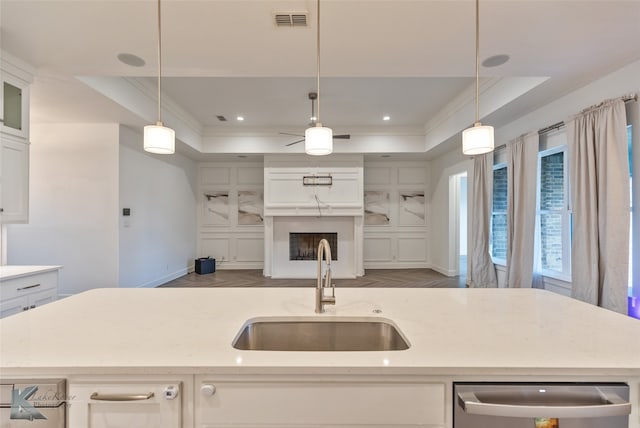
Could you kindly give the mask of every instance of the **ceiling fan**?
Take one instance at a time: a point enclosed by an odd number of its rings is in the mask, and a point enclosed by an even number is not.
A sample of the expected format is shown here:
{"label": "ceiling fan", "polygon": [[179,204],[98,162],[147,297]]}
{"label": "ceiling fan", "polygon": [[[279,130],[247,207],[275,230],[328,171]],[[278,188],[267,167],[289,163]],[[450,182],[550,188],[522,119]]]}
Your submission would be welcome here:
{"label": "ceiling fan", "polygon": [[[315,105],[315,101],[317,98],[317,92],[309,92],[308,97],[311,101],[311,120],[309,126],[316,126]],[[288,135],[292,136],[303,137],[302,138],[293,142],[286,144],[286,146],[291,146],[299,143],[305,141],[304,135],[284,132],[280,132],[279,134],[284,135]],[[339,135],[333,135],[333,139],[350,139],[350,134],[341,134]]]}

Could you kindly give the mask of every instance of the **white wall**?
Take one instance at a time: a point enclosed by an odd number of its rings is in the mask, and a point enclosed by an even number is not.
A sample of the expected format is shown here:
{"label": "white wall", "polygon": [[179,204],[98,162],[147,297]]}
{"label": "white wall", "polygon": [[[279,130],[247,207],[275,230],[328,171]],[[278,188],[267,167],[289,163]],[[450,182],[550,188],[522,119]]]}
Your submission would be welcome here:
{"label": "white wall", "polygon": [[[449,276],[457,274],[458,255],[456,238],[457,234],[455,230],[456,224],[455,213],[456,195],[452,193],[455,181],[454,176],[467,172],[468,197],[470,197],[473,186],[473,161],[462,154],[461,148],[457,148],[429,162],[431,178],[431,192],[430,203],[431,207],[430,230],[430,259],[432,269]],[[473,216],[473,207],[469,206],[467,216],[470,221]]]}
{"label": "white wall", "polygon": [[[184,275],[192,270],[196,253],[196,163],[183,156],[178,154],[168,156],[152,155],[141,150],[143,137],[141,133],[135,132],[128,128],[120,127],[119,178],[119,207],[114,216],[119,223],[119,287],[153,287]],[[123,216],[122,208],[130,208],[130,216]]]}
{"label": "white wall", "polygon": [[8,264],[63,265],[59,278],[59,291],[61,295],[71,294],[98,287],[118,287],[118,218],[115,214],[118,209],[118,124],[31,124],[30,173],[30,205],[29,224],[7,226],[8,254]]}

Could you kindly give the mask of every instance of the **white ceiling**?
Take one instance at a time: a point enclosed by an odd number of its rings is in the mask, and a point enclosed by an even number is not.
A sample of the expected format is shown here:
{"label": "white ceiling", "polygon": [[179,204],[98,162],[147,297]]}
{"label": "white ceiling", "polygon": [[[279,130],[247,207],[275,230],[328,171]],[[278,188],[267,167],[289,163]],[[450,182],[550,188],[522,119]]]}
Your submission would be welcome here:
{"label": "white ceiling", "polygon": [[[273,152],[291,140],[277,132],[302,132],[307,125],[311,107],[307,95],[316,85],[316,1],[294,0],[163,0],[163,100],[174,114],[165,114],[165,123],[176,128],[178,138],[189,146],[188,155],[197,157],[197,153],[232,153],[235,149],[218,144],[217,135],[266,136],[264,151],[254,146],[244,152]],[[321,121],[338,133],[352,133],[357,148],[358,135],[382,134],[433,137],[437,144],[425,143],[425,149],[440,151],[458,139],[459,131],[473,122],[474,46],[474,2],[467,0],[325,0],[321,1]],[[153,91],[157,69],[156,0],[1,0],[0,5],[1,48],[36,67],[37,76],[32,93],[34,121],[117,121],[136,128],[154,120]],[[481,0],[481,59],[498,54],[509,54],[510,62],[495,68],[482,68],[484,121],[498,127],[640,57],[640,1],[599,1]],[[272,16],[274,11],[309,12],[309,28],[276,28]],[[128,84],[148,89],[118,96],[97,82],[102,78],[126,77]],[[147,61],[144,67],[132,67],[117,61],[118,53],[133,53]],[[512,97],[500,96],[498,80],[519,88]],[[376,148],[377,152],[417,151],[414,147],[401,150]],[[146,102],[138,105],[135,96],[148,95]],[[542,77],[534,82],[514,79],[526,77]],[[215,116],[224,115],[229,121],[220,123]],[[450,124],[445,131],[439,124],[445,120]],[[390,122],[382,122],[382,115],[391,115]],[[350,142],[336,142],[337,151],[342,147]],[[237,115],[244,115],[245,122],[234,121]]]}

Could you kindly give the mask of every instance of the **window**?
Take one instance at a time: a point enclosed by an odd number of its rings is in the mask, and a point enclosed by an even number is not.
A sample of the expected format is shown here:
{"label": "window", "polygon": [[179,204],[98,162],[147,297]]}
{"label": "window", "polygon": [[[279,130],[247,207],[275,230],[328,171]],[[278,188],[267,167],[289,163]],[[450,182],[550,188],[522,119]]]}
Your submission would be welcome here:
{"label": "window", "polygon": [[539,152],[539,172],[537,212],[540,231],[540,237],[539,266],[544,274],[550,276],[559,276],[567,280],[570,276],[570,216],[568,198],[568,180],[566,156],[566,144],[561,146]]}
{"label": "window", "polygon": [[[563,131],[541,136],[538,163],[538,192],[536,206],[536,212],[538,224],[538,238],[535,265],[539,267],[543,275],[565,280],[570,280],[571,219],[568,200],[569,196],[566,135]],[[506,153],[495,153],[494,158],[493,183],[493,199],[491,225],[490,253],[495,264],[506,264],[507,244],[507,178]]]}
{"label": "window", "polygon": [[495,263],[506,264],[507,242],[507,166],[503,162],[494,166],[493,175],[493,196],[491,226],[490,253]]}

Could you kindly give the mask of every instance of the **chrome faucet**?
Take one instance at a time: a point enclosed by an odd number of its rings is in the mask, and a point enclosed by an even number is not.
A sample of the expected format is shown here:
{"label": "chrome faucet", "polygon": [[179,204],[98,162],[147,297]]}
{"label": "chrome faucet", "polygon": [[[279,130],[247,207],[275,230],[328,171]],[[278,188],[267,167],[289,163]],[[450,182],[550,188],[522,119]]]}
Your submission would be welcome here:
{"label": "chrome faucet", "polygon": [[[335,304],[335,284],[331,284],[331,251],[329,243],[326,239],[321,239],[319,243],[317,254],[318,267],[317,270],[317,284],[316,288],[315,311],[317,313],[324,313],[324,304]],[[326,270],[324,278],[324,285],[322,278],[322,264],[323,254],[326,261]],[[332,296],[324,296],[324,289],[330,286],[332,287]]]}

